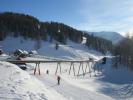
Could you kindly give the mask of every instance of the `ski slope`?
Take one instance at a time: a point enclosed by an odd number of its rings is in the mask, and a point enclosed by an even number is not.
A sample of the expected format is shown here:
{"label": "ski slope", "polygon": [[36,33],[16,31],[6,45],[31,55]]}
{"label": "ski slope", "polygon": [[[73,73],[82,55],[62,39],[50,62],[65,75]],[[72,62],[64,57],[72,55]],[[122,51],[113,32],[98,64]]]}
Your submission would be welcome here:
{"label": "ski slope", "polygon": [[[133,73],[126,70],[125,69],[121,70],[116,70],[112,68],[111,68],[110,64],[110,60],[107,65],[106,63],[106,69],[103,65],[104,68],[102,72],[97,72],[96,70],[96,75],[93,70],[92,68],[91,78],[89,73],[83,77],[82,73],[82,69],[80,72],[81,76],[74,76],[72,72],[69,76],[68,72],[70,65],[71,64],[62,64],[62,75],[58,70],[58,74],[56,75],[55,74],[56,68],[56,64],[40,64],[41,68],[41,75],[36,74],[35,76],[33,75],[33,71],[32,69],[28,71],[30,74],[32,76],[35,77],[41,81],[48,89],[53,90],[60,94],[64,97],[69,100],[132,100],[133,98],[133,84],[132,86],[133,81],[131,77],[132,75],[133,77]],[[59,75],[61,76],[61,83],[58,87],[57,83],[57,75]],[[78,68],[79,64],[75,64],[76,71],[76,75],[78,72]],[[49,74],[46,74],[46,71],[49,70]]]}
{"label": "ski slope", "polygon": [[37,76],[38,80],[39,78],[41,82],[42,81],[48,88],[56,90],[56,91],[65,97],[69,100],[113,100],[107,96],[94,92],[90,91],[86,89],[84,89],[80,87],[70,83],[67,81],[62,77],[61,81],[61,85],[59,87],[57,84],[57,80],[54,78],[57,78],[52,76],[52,75],[46,75],[42,76]]}
{"label": "ski slope", "polygon": [[[40,64],[41,68],[41,76],[37,75],[34,76],[40,80],[40,81],[46,85],[46,87],[50,89],[51,90],[53,90],[60,94],[64,97],[69,100],[132,100],[133,98],[133,87],[132,85],[133,81],[131,77],[133,74],[132,72],[130,72],[126,69],[117,70],[112,68],[111,62],[110,59],[112,58],[109,58],[108,62],[105,66],[101,65],[103,69],[102,72],[97,72],[97,70],[95,74],[92,68],[91,78],[89,73],[85,76],[83,77],[81,70],[80,72],[81,76],[73,76],[73,72],[69,75],[68,76],[68,71],[70,66],[69,62],[68,64],[61,64],[62,68],[62,74],[58,73],[59,74],[55,75],[56,66],[58,66],[55,64]],[[61,45],[59,49],[63,51],[64,50],[69,52],[69,53],[74,55],[75,56],[66,55],[68,56],[67,59],[70,58],[71,60],[75,59],[80,60],[88,59],[90,57],[97,60],[102,58],[104,56],[100,54],[93,50],[86,48],[86,46],[73,43],[74,42],[69,42],[69,46],[68,44],[67,46]],[[57,84],[57,75],[60,75],[61,77],[61,84],[59,87]],[[54,58],[62,59],[62,55],[64,55],[60,53],[61,56],[54,56]],[[78,72],[78,68],[79,64],[75,64],[76,71],[76,75]],[[33,71],[30,70],[28,71],[34,78]],[[47,76],[46,72],[48,69],[50,74],[48,75]],[[50,55],[53,53],[52,51]],[[36,59],[38,58],[33,58]],[[128,87],[127,89],[125,88]]]}
{"label": "ski slope", "polygon": [[26,72],[22,70],[17,66],[6,62],[1,62],[0,60],[0,70],[1,68],[0,73],[0,100],[55,100],[53,99],[60,100],[68,100],[61,95],[55,91],[54,90],[50,90],[40,81],[34,77],[31,76]]}
{"label": "ski slope", "polygon": [[[87,49],[89,48],[84,45],[79,44],[71,42],[69,39],[67,45],[61,45],[60,43],[59,48],[58,50],[55,50],[55,44],[54,42],[52,43],[41,41],[41,48],[36,51],[42,56],[55,58],[66,59],[82,59],[87,58],[92,56],[95,57],[93,56],[94,54],[96,58],[97,57],[102,55],[101,54],[93,50]],[[4,41],[0,41],[0,46],[2,46],[3,51],[7,53],[10,53],[16,50],[17,49],[28,50],[26,51],[34,50],[34,49],[36,42],[32,40],[29,39],[25,40],[21,37],[16,38],[12,37],[7,37]],[[77,52],[81,52],[84,53],[81,51],[88,52],[83,54]]]}
{"label": "ski slope", "polygon": [[[75,76],[74,76],[72,71],[70,75],[68,73],[69,71],[70,63],[61,64],[62,68],[62,74],[58,73],[59,74],[55,75],[57,64],[43,63],[40,64],[41,70],[41,76],[37,75],[39,74],[33,75],[33,71],[35,66],[35,64],[27,64],[28,69],[27,71],[23,71],[16,66],[17,65],[10,64],[6,62],[0,62],[0,68],[1,66],[0,75],[0,100],[8,100],[6,99],[13,100],[47,100],[133,100],[133,84],[132,86],[133,81],[132,76],[133,78],[133,72],[130,72],[126,69],[121,69],[115,70],[117,69],[112,68],[110,57],[106,65],[99,65],[104,69],[99,72],[97,70],[95,73],[93,69],[91,69],[91,75],[89,72],[87,75],[83,76],[82,74],[82,70],[80,70],[80,76]],[[46,42],[42,42],[42,47],[38,50],[39,54],[35,56],[24,58],[29,60],[29,59],[33,60],[37,59],[52,60],[60,60],[64,59],[71,60],[85,60],[91,58],[98,60],[105,56],[101,54],[90,48],[87,48],[85,45],[81,44],[77,44],[70,41],[69,40],[67,45],[59,45],[59,49],[55,51],[55,44],[53,43]],[[29,42],[23,41],[22,46],[23,47],[20,47],[21,43],[20,38],[11,41],[15,41],[16,45],[14,46],[8,37],[2,44],[4,46],[4,50],[9,51],[11,51],[15,49],[20,49],[29,50],[34,48],[34,42],[30,40],[26,40]],[[61,83],[58,87],[57,82],[57,75],[61,75]],[[79,64],[75,64],[75,68],[76,74],[77,75],[78,71]],[[0,56],[0,60],[8,58],[8,55],[6,55]],[[47,70],[49,70],[49,74],[45,74]],[[9,43],[11,48],[8,47]]]}

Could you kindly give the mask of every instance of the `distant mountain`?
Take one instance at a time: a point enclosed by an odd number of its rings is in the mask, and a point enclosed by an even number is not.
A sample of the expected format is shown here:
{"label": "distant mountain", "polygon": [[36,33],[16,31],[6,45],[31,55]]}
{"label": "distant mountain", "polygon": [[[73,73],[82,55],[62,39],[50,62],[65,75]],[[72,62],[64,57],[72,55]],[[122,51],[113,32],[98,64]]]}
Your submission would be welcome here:
{"label": "distant mountain", "polygon": [[103,31],[99,32],[86,32],[91,35],[92,34],[95,36],[99,37],[112,41],[113,44],[115,44],[122,40],[124,37],[118,33],[116,32],[110,32]]}

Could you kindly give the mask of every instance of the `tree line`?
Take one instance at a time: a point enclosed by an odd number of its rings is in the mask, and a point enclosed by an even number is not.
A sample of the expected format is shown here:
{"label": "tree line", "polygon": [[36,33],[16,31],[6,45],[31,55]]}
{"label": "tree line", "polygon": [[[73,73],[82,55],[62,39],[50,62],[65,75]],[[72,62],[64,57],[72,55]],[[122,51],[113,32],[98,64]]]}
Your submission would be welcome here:
{"label": "tree line", "polygon": [[15,37],[17,37],[21,36],[25,39],[31,38],[30,39],[38,41],[36,43],[35,49],[39,49],[41,45],[41,40],[45,41],[49,41],[52,42],[56,40],[58,42],[63,44],[67,44],[67,41],[68,39],[72,41],[77,43],[81,43],[83,39],[83,36],[87,38],[86,46],[87,44],[87,46],[97,50],[98,51],[103,52],[101,53],[105,53],[108,51],[112,51],[113,46],[112,43],[112,42],[102,38],[96,37],[92,35],[90,35],[84,32],[73,28],[69,26],[62,23],[54,22],[42,22],[40,21],[36,18],[32,16],[23,14],[16,13],[11,12],[7,12],[3,13],[0,13],[0,41],[4,40],[8,35]]}
{"label": "tree line", "polygon": [[31,16],[27,15],[20,14],[16,13],[6,12],[8,13],[0,13],[0,34],[1,32],[0,40],[3,40],[7,35],[11,35],[15,37],[22,36],[25,38],[30,37],[34,38],[35,36],[38,31],[38,27],[39,21],[35,18]]}
{"label": "tree line", "polygon": [[0,40],[6,39],[4,38],[9,35],[16,37],[21,36],[25,37],[23,38],[25,39],[30,38],[34,40],[35,39],[40,39],[45,41],[46,40],[50,39],[51,42],[54,39],[64,44],[66,44],[67,39],[69,39],[75,42],[80,43],[82,40],[82,31],[77,30],[61,23],[53,22],[40,22],[38,19],[28,15],[21,14],[9,12],[4,12],[6,13],[0,13]]}
{"label": "tree line", "polygon": [[113,60],[114,64],[113,63],[114,67],[118,68],[118,67],[122,65],[122,66],[127,68],[131,70],[133,70],[133,37],[127,36],[127,37],[123,39],[120,43],[116,45],[114,50],[113,53],[115,57],[114,62]]}
{"label": "tree line", "polygon": [[98,51],[104,54],[106,54],[108,52],[112,53],[114,46],[111,41],[98,37],[93,35],[94,34],[88,35],[90,34],[85,33],[86,39],[87,37],[86,45],[91,48],[93,48]]}

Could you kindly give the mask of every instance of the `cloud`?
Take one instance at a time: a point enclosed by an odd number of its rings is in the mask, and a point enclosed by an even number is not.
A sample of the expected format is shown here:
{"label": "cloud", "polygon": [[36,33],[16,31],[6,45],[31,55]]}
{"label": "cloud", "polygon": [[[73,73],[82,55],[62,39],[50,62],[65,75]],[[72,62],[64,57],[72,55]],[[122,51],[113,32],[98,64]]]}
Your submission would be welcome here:
{"label": "cloud", "polygon": [[133,31],[133,0],[81,0],[81,8],[79,10],[80,16],[81,14],[84,19],[77,27],[83,30],[98,31],[104,31],[102,30],[111,31],[115,31],[122,32],[127,31],[132,29]]}

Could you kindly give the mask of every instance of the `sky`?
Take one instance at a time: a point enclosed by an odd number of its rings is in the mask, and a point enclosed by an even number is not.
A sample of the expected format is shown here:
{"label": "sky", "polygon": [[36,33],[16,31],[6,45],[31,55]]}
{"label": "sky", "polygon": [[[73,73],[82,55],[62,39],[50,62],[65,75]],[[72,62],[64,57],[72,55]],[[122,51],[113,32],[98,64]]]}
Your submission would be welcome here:
{"label": "sky", "polygon": [[92,31],[114,31],[122,33],[132,32],[133,30],[133,0],[0,0],[0,12],[5,12],[9,11],[14,12],[28,14],[33,16],[37,18],[41,21],[54,21],[61,22],[68,25],[81,30]]}

